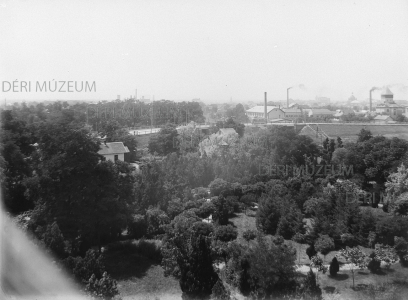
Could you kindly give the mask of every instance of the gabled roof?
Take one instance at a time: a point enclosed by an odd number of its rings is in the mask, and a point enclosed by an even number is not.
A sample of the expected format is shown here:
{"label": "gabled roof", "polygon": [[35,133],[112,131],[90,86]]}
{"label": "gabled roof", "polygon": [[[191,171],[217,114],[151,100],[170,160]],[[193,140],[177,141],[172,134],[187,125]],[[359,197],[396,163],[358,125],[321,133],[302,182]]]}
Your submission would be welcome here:
{"label": "gabled roof", "polygon": [[112,142],[110,143],[103,143],[100,145],[100,149],[98,152],[98,154],[104,155],[113,154],[121,154],[128,153],[130,152],[128,148],[125,146],[124,146],[123,142]]}
{"label": "gabled roof", "polygon": [[224,135],[225,134],[235,134],[236,132],[234,128],[221,128],[220,130],[219,128],[219,133]]}
{"label": "gabled roof", "polygon": [[340,116],[349,114],[353,114],[354,113],[353,109],[349,108],[341,108],[343,109],[338,109],[336,112],[335,116]]}
{"label": "gabled roof", "polygon": [[387,115],[378,115],[373,119],[376,120],[384,120],[391,119],[391,117]]}
{"label": "gabled roof", "polygon": [[381,94],[382,95],[393,95],[393,94],[387,86],[385,86],[382,91]]}
{"label": "gabled roof", "polygon": [[377,107],[380,108],[385,108],[383,107],[392,108],[402,108],[406,107],[404,105],[400,105],[393,103],[380,103],[382,104],[378,104]]}
{"label": "gabled roof", "polygon": [[299,109],[295,108],[282,108],[282,112],[283,111],[286,113],[300,113],[303,112]]}
{"label": "gabled roof", "polygon": [[328,109],[319,109],[311,108],[313,109],[309,109],[311,110],[313,114],[332,114],[332,115],[336,113],[335,111],[331,111]]}
{"label": "gabled roof", "polygon": [[[264,113],[264,111],[265,107],[263,106],[256,106],[251,108],[247,110],[245,111],[247,112],[260,113]],[[275,106],[267,106],[267,113],[268,113],[273,110],[275,109],[279,109],[279,107]]]}

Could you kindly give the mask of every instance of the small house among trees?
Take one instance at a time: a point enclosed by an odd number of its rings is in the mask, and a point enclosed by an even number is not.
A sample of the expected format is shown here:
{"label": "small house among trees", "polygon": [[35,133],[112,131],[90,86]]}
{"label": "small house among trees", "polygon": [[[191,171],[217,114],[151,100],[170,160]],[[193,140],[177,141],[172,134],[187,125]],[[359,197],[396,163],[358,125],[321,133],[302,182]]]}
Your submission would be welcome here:
{"label": "small house among trees", "polygon": [[100,149],[97,154],[100,154],[104,156],[106,160],[111,160],[109,161],[116,162],[117,160],[124,161],[125,161],[125,154],[130,152],[128,148],[129,147],[124,146],[123,142],[114,142],[108,143],[104,142],[106,143],[101,144]]}

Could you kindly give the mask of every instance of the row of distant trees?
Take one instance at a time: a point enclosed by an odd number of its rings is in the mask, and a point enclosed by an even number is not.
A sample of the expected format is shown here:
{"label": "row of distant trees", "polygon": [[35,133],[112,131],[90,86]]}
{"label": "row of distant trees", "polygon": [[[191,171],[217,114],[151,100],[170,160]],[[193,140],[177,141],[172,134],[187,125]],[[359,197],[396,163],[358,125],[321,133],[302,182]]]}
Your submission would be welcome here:
{"label": "row of distant trees", "polygon": [[114,119],[122,125],[130,127],[133,126],[161,126],[167,123],[180,124],[184,124],[193,121],[197,123],[201,123],[205,122],[205,119],[201,105],[197,102],[177,102],[165,100],[156,101],[149,103],[133,100],[117,100],[110,102],[103,102],[87,106],[86,110],[88,114],[88,121],[96,128],[100,123],[110,119]]}

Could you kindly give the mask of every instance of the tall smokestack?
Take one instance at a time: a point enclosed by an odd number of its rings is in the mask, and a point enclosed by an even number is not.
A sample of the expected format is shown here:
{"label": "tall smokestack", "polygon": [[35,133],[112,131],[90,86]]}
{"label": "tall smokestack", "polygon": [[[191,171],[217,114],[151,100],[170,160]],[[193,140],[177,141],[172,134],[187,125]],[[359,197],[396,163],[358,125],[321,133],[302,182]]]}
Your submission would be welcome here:
{"label": "tall smokestack", "polygon": [[288,89],[287,87],[287,108],[289,108],[289,90],[293,87],[289,87]]}
{"label": "tall smokestack", "polygon": [[264,112],[265,118],[266,124],[268,119],[267,112],[267,92],[265,92],[264,97],[265,97],[264,104]]}

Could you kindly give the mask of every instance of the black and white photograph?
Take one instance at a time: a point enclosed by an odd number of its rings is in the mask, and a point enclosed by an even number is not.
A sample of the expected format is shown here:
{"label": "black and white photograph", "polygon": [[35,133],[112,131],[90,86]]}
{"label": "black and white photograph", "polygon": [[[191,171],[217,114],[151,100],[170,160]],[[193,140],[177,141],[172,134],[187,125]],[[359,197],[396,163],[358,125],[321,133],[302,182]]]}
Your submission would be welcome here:
{"label": "black and white photograph", "polygon": [[0,0],[0,299],[15,300],[408,300],[408,0],[14,0]]}

